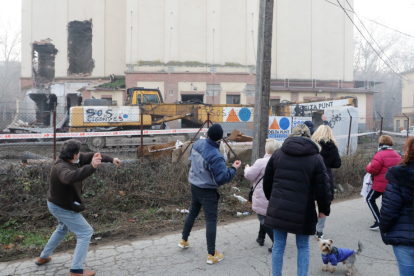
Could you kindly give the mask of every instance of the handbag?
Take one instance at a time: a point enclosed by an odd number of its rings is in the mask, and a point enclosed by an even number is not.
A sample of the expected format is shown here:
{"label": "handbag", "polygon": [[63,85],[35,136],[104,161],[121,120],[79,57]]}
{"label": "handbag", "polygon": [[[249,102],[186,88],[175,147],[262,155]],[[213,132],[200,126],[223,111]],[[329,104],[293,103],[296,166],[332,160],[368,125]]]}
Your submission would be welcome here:
{"label": "handbag", "polygon": [[365,203],[367,202],[366,200],[367,196],[372,188],[373,183],[372,180],[372,175],[368,173],[364,176],[364,177],[362,189],[360,194],[364,197],[364,201]]}
{"label": "handbag", "polygon": [[249,199],[248,197],[249,202],[253,203],[252,202],[252,199],[254,191],[257,186],[264,177],[264,174],[256,184],[253,188],[253,184],[252,186],[249,193]]}

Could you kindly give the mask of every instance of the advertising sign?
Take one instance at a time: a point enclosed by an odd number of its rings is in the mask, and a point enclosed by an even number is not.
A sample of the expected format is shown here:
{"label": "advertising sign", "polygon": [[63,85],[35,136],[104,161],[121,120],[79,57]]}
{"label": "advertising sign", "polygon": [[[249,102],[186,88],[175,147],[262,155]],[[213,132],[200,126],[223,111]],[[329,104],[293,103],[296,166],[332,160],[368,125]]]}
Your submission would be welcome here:
{"label": "advertising sign", "polygon": [[253,107],[223,107],[223,122],[253,122]]}
{"label": "advertising sign", "polygon": [[277,140],[279,143],[283,143],[285,139],[287,139],[289,134],[291,133],[292,125],[292,117],[274,116],[269,116],[269,129],[268,138]]}
{"label": "advertising sign", "polygon": [[292,129],[296,127],[299,124],[304,124],[305,121],[311,121],[312,123],[312,117],[293,117]]}
{"label": "advertising sign", "polygon": [[114,106],[102,107],[86,106],[83,108],[84,112],[84,123],[94,123],[101,122],[108,123],[131,122],[139,122],[139,108],[131,106],[124,106],[120,107]]}

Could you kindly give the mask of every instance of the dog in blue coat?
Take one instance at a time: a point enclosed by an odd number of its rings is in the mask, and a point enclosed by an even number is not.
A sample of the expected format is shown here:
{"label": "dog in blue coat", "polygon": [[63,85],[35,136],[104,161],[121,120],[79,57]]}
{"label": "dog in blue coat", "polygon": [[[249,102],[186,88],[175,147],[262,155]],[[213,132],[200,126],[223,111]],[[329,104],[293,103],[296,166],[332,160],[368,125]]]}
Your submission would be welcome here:
{"label": "dog in blue coat", "polygon": [[356,269],[355,270],[356,255],[359,255],[362,251],[363,246],[361,242],[358,242],[358,250],[355,252],[354,250],[343,248],[338,248],[331,245],[335,242],[333,240],[321,239],[317,239],[319,247],[322,253],[322,257],[323,265],[322,270],[327,272],[329,263],[331,264],[330,268],[330,272],[333,273],[335,272],[337,264],[341,262],[347,267],[347,271],[346,276],[354,276]]}

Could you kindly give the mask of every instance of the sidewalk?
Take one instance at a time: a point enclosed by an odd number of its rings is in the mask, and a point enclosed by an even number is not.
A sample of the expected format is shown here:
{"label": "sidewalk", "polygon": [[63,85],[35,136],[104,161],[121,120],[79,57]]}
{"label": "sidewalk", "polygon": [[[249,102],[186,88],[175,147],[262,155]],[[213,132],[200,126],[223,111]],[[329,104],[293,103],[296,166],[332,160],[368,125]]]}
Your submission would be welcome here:
{"label": "sidewalk", "polygon": [[[272,245],[267,238],[265,246],[261,247],[255,241],[259,227],[259,220],[253,219],[218,227],[217,243],[217,249],[225,254],[224,261],[214,265],[206,265],[206,254],[205,229],[193,232],[189,239],[191,247],[185,250],[178,248],[177,244],[181,238],[180,234],[162,236],[107,246],[97,247],[89,251],[85,268],[95,270],[97,276],[108,275],[236,275],[271,275],[271,256],[266,249]],[[325,238],[333,239],[337,247],[345,247],[356,249],[359,240],[363,242],[364,250],[357,260],[357,275],[371,276],[390,275],[398,275],[398,267],[391,247],[383,244],[379,232],[371,231],[369,227],[374,221],[371,213],[362,198],[333,204],[331,208],[331,216],[327,220],[325,231]],[[17,275],[67,275],[71,264],[73,250],[67,252],[54,254],[51,262],[41,267],[37,267],[34,263],[34,259],[4,263],[0,263],[0,276]],[[346,269],[343,264],[339,264],[335,273],[321,272],[322,261],[315,237],[313,235],[310,240],[311,256],[309,275],[345,275]],[[296,248],[294,235],[289,235],[284,258],[284,268],[283,275],[291,276],[296,274]]]}

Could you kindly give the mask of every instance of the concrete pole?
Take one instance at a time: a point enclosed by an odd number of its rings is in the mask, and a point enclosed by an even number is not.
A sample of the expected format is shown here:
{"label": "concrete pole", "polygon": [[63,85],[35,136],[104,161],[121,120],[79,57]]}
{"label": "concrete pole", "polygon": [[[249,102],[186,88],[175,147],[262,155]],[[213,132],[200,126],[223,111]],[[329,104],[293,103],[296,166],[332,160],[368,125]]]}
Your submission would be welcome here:
{"label": "concrete pole", "polygon": [[251,162],[254,163],[259,158],[263,157],[265,150],[265,145],[268,134],[269,108],[270,88],[271,66],[272,33],[273,25],[273,16],[274,0],[260,0],[259,23],[256,74],[255,106],[254,113],[254,122],[253,141],[252,158]]}

